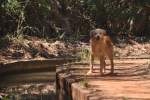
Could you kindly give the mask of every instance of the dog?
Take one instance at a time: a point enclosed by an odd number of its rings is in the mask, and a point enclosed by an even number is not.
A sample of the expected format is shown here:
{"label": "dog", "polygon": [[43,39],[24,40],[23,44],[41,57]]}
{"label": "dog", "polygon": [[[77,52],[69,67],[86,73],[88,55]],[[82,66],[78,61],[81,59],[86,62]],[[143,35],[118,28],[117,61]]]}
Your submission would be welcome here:
{"label": "dog", "polygon": [[97,58],[99,59],[100,63],[100,75],[104,75],[106,63],[105,64],[106,57],[108,57],[110,61],[111,65],[111,70],[110,74],[113,74],[114,73],[114,69],[113,54],[113,45],[112,41],[109,36],[107,32],[105,31],[107,30],[101,29],[97,28],[99,29],[95,29],[91,31],[90,32],[90,52],[91,50],[90,57],[90,69],[87,74],[88,75],[92,73],[93,73],[93,67],[94,59]]}

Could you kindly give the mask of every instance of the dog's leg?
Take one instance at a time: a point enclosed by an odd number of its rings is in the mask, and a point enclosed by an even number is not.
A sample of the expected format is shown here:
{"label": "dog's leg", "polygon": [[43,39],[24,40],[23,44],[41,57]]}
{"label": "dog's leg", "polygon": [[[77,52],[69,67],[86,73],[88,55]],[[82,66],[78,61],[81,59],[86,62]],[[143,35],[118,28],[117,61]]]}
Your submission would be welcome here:
{"label": "dog's leg", "polygon": [[102,57],[100,57],[100,75],[101,75],[105,74],[103,72],[105,65],[105,59],[102,55]]}
{"label": "dog's leg", "polygon": [[90,61],[90,68],[91,72],[93,72],[93,68],[94,58],[93,54],[91,54]]}
{"label": "dog's leg", "polygon": [[[104,67],[103,70],[105,74],[106,71],[106,62],[104,60]],[[105,58],[105,60],[106,60],[106,59]]]}
{"label": "dog's leg", "polygon": [[90,69],[87,74],[89,74],[93,73],[93,67],[94,59],[94,55],[92,53],[90,56]]}
{"label": "dog's leg", "polygon": [[114,72],[114,65],[113,58],[110,59],[111,65],[111,74],[115,73]]}
{"label": "dog's leg", "polygon": [[110,74],[113,74],[114,72],[114,67],[113,56],[113,52],[109,52],[108,56],[110,60],[111,66],[111,70]]}

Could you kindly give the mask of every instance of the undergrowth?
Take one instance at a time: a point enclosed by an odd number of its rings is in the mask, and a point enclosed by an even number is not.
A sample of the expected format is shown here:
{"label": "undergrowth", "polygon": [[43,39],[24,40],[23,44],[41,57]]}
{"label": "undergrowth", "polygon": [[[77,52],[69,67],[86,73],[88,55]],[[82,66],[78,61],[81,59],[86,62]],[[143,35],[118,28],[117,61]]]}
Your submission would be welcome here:
{"label": "undergrowth", "polygon": [[90,56],[90,50],[87,48],[81,48],[80,52],[79,53],[79,54],[81,61],[89,61],[90,59],[89,60]]}
{"label": "undergrowth", "polygon": [[24,43],[24,41],[25,39],[23,34],[15,35],[11,34],[7,34],[6,36],[0,38],[0,49],[9,47],[9,45],[13,44],[17,44],[18,45]]}
{"label": "undergrowth", "polygon": [[88,86],[88,81],[86,76],[83,80],[81,80],[79,84],[85,88],[88,88],[89,84]]}

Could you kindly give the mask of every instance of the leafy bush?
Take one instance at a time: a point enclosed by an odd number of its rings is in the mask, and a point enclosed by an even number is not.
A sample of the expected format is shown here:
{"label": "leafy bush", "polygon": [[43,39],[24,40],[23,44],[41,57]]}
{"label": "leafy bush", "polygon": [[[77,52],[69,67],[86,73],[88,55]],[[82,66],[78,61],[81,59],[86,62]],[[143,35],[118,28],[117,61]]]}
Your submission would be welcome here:
{"label": "leafy bush", "polygon": [[141,35],[145,35],[149,36],[150,28],[149,12],[150,8],[149,6],[150,2],[149,0],[134,0],[130,1],[122,0],[2,0],[0,4],[0,21],[1,19],[0,28],[0,36],[5,35],[9,33],[20,34],[24,34],[42,37],[58,37],[62,36],[67,37],[71,36],[74,37],[78,37],[81,35],[88,35],[89,31],[94,28],[97,27],[104,28],[110,30],[114,33],[119,34]]}
{"label": "leafy bush", "polygon": [[6,3],[1,6],[5,9],[5,10],[7,14],[12,15],[10,14],[15,15],[19,15],[22,10],[21,4],[17,1],[19,0],[8,0],[5,2]]}
{"label": "leafy bush", "polygon": [[90,52],[88,48],[81,48],[81,51],[79,53],[81,60],[86,61],[84,60],[89,60],[90,56]]}

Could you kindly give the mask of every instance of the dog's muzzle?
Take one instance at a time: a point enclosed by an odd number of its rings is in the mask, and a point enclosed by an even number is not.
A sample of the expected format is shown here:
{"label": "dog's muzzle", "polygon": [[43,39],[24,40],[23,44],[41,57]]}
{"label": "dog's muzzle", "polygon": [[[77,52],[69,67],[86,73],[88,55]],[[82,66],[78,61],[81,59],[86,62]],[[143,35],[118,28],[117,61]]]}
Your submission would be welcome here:
{"label": "dog's muzzle", "polygon": [[98,34],[96,37],[96,40],[99,40],[100,38],[100,36]]}

